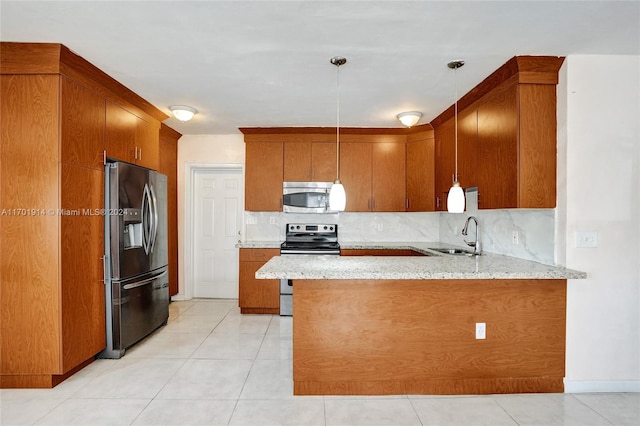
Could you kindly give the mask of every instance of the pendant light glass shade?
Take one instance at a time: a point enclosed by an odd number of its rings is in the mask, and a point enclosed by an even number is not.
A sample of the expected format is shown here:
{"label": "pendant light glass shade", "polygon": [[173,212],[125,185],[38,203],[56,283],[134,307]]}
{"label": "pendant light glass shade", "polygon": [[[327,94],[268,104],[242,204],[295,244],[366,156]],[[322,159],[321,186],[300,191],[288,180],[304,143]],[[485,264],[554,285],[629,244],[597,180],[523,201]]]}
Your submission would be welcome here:
{"label": "pendant light glass shade", "polygon": [[465,208],[465,196],[463,188],[460,186],[459,182],[455,181],[450,189],[448,193],[447,202],[447,206],[448,212],[453,213],[463,213]]}
{"label": "pendant light glass shade", "polygon": [[346,207],[346,193],[344,187],[337,179],[333,184],[330,189],[329,198],[329,209],[332,211],[344,211]]}

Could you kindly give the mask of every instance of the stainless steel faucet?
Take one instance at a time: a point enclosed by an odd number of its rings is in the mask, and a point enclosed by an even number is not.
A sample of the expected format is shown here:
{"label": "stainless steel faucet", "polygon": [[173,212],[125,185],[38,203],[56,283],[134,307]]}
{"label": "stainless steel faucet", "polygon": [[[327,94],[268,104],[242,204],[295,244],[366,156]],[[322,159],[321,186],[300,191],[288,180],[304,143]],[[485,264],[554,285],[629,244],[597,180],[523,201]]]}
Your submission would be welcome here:
{"label": "stainless steel faucet", "polygon": [[468,232],[468,228],[470,220],[473,220],[475,223],[475,241],[468,242],[465,237],[464,241],[468,245],[474,248],[474,254],[481,255],[481,247],[479,239],[479,227],[477,218],[473,216],[467,217],[467,219],[461,232],[463,236],[467,236]]}

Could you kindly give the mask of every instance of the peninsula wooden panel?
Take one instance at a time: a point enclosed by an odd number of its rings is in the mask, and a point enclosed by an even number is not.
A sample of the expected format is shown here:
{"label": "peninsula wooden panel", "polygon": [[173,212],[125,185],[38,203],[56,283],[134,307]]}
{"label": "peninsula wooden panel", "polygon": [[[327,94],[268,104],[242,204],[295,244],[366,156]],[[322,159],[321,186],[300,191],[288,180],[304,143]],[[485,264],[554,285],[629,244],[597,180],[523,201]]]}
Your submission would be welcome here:
{"label": "peninsula wooden panel", "polygon": [[[294,296],[293,361],[294,394],[355,394],[436,393],[447,394],[521,392],[562,392],[564,375],[566,280],[319,280],[296,280]],[[475,340],[475,325],[478,321],[486,323],[486,340]]]}
{"label": "peninsula wooden panel", "polygon": [[58,173],[59,149],[58,143],[59,75],[0,75],[1,88],[0,107],[2,142],[0,149],[1,207],[7,214],[0,215],[0,279],[2,283],[2,294],[0,298],[0,336],[1,370],[3,375],[11,373],[32,374],[47,372],[61,372],[59,341],[60,337],[58,277],[59,217],[57,213],[59,206]]}
{"label": "peninsula wooden panel", "polygon": [[103,170],[103,164],[105,116],[105,100],[93,92],[77,84],[65,77],[61,77],[61,138],[62,162]]}
{"label": "peninsula wooden panel", "polygon": [[245,170],[245,210],[252,211],[282,211],[282,205],[283,159],[283,142],[249,142],[244,144],[246,149]]}

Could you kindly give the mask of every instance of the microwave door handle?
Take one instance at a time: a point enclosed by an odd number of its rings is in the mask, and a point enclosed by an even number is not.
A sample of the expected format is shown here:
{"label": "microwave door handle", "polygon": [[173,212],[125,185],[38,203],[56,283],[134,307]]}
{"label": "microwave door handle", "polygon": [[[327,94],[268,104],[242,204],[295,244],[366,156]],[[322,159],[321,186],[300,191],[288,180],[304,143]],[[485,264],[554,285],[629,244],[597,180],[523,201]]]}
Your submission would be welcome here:
{"label": "microwave door handle", "polygon": [[147,255],[150,253],[150,249],[151,227],[151,211],[150,194],[149,187],[146,183],[143,191],[142,206],[142,216],[141,220],[142,224],[142,241],[144,250]]}

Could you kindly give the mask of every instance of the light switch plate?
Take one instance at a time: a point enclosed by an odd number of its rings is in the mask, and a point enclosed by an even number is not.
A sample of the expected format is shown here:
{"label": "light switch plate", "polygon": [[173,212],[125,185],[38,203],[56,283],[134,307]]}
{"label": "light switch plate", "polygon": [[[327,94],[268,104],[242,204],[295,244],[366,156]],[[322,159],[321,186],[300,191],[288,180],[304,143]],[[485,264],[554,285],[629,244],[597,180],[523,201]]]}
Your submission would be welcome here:
{"label": "light switch plate", "polygon": [[593,248],[597,247],[598,242],[597,241],[597,236],[598,236],[596,231],[576,231],[576,248]]}

